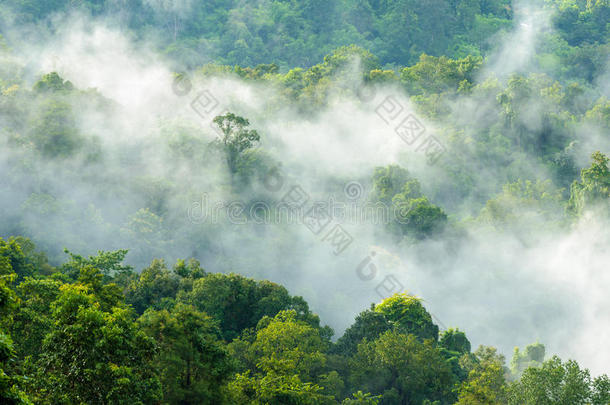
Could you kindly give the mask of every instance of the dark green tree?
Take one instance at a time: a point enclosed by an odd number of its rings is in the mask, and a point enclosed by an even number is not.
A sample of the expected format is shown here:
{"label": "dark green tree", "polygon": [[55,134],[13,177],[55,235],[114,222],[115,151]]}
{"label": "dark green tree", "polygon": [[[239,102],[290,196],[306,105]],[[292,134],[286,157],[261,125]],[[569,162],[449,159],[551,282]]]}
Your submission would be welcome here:
{"label": "dark green tree", "polygon": [[377,312],[372,309],[363,311],[355,318],[355,322],[345,330],[343,334],[332,347],[331,352],[348,357],[354,355],[357,351],[358,345],[365,339],[369,341],[373,341],[386,331],[392,328],[392,326],[383,313]]}
{"label": "dark green tree", "polygon": [[133,307],[138,314],[143,314],[147,308],[156,309],[160,309],[171,305],[171,302],[175,299],[180,287],[180,277],[176,274],[167,269],[164,260],[154,259],[150,265],[141,272],[138,279],[132,281],[127,287],[125,291],[125,302]]}
{"label": "dark green tree", "polygon": [[[227,275],[223,274],[210,274],[203,278],[194,281],[192,291],[185,295],[184,300],[219,321],[224,339],[229,341],[235,338],[245,329],[255,327],[261,318],[268,316],[272,317],[282,310],[294,309],[300,319],[319,329],[319,318],[311,313],[306,302],[300,297],[291,297],[285,288],[268,281],[257,281],[232,273]],[[323,334],[329,338],[332,332],[325,326]]]}
{"label": "dark green tree", "polygon": [[419,341],[415,335],[401,333],[398,328],[384,333],[376,340],[371,342],[364,342],[359,345],[357,354],[350,363],[352,372],[349,380],[353,386],[375,395],[382,394],[381,404],[421,404],[425,401],[439,401],[443,403],[449,403],[455,400],[452,391],[454,380],[450,367],[435,346],[433,340]]}
{"label": "dark green tree", "polygon": [[148,310],[139,318],[138,326],[159,345],[154,363],[159,367],[160,378],[163,389],[163,400],[168,403],[180,404],[222,403],[226,400],[225,384],[232,370],[232,364],[224,344],[216,321],[189,305],[179,303],[170,310]]}
{"label": "dark green tree", "polygon": [[464,332],[459,331],[459,329],[452,329],[452,328],[443,332],[439,340],[439,345],[450,351],[459,352],[457,353],[465,354],[470,353],[471,347],[470,343],[466,336]]}

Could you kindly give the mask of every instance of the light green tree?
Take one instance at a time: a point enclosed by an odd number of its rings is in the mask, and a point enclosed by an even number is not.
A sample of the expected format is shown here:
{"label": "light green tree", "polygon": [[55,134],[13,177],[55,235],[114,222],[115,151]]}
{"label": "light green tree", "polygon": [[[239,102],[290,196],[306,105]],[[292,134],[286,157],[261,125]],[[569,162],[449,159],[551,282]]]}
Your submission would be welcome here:
{"label": "light green tree", "polygon": [[436,342],[438,338],[439,331],[438,326],[433,323],[431,315],[426,310],[422,303],[421,299],[407,293],[397,293],[387,298],[373,308],[375,311],[384,315],[386,319],[403,333],[407,334],[411,334],[421,339],[431,339]]}
{"label": "light green tree", "polygon": [[[329,378],[323,374],[326,361],[325,352],[328,348],[328,343],[319,330],[298,319],[296,310],[280,311],[274,318],[265,317],[258,323],[256,335],[251,345],[247,348],[248,356],[256,364],[255,369],[238,374],[229,387],[236,402],[256,404],[270,403],[285,404],[327,404],[336,403],[331,395],[324,394],[325,389],[319,384],[328,382]],[[332,379],[337,380],[337,374]]]}
{"label": "light green tree", "polygon": [[544,361],[545,351],[545,346],[540,343],[535,343],[526,346],[525,350],[522,353],[517,346],[514,351],[510,366],[511,368],[511,372],[515,378],[519,378],[524,370],[531,367],[540,367]]}
{"label": "light green tree", "polygon": [[161,399],[161,387],[152,362],[155,348],[154,341],[136,328],[133,311],[121,306],[116,306],[104,311],[90,287],[82,284],[65,285],[60,288],[61,293],[52,305],[52,315],[53,325],[43,341],[43,352],[39,361],[38,386],[38,395],[53,403],[85,403],[118,404],[150,403]]}
{"label": "light green tree", "polygon": [[581,181],[573,181],[571,188],[571,192],[568,209],[576,215],[581,215],[586,210],[598,208],[607,215],[610,215],[610,170],[608,165],[609,159],[602,153],[598,151],[592,154],[592,165],[588,168],[581,170]]}
{"label": "light green tree", "polygon": [[506,404],[506,381],[505,376],[507,372],[504,362],[505,362],[504,356],[498,354],[496,348],[480,346],[474,353],[474,362],[466,380],[461,383],[458,389],[458,405],[501,405]]}
{"label": "light green tree", "polygon": [[508,391],[508,405],[583,405],[587,404],[600,405],[605,405],[610,398],[610,387],[607,383],[607,376],[600,377],[592,382],[588,369],[581,369],[576,361],[570,360],[563,362],[556,355],[544,362],[541,367],[529,367],[523,373],[520,380],[510,384]]}
{"label": "light green tree", "polygon": [[18,297],[10,286],[16,278],[16,273],[13,272],[10,262],[8,258],[0,256],[0,358],[0,402],[9,405],[27,405],[32,403],[26,395],[21,389],[22,379],[12,373],[9,364],[15,357],[14,345],[10,335],[6,333],[6,329],[10,324],[12,320],[12,314],[18,306]]}

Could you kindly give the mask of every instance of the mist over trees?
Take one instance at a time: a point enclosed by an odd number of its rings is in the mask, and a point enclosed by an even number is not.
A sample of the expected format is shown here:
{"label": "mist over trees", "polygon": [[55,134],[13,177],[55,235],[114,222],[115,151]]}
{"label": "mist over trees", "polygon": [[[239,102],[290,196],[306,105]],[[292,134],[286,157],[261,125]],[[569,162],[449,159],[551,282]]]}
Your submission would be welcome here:
{"label": "mist over trees", "polygon": [[41,2],[5,0],[0,7],[0,402],[10,404],[545,404],[610,404],[608,369],[610,228],[610,115],[607,29],[610,12],[609,1],[409,0],[112,1],[62,0]]}

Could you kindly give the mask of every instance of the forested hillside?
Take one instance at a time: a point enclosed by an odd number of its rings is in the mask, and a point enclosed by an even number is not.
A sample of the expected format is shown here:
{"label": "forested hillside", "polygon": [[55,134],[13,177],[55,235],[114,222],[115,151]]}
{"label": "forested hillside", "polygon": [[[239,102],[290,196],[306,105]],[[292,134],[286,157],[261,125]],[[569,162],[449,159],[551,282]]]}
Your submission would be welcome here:
{"label": "forested hillside", "polygon": [[[170,60],[191,68],[212,62],[233,65],[250,66],[275,62],[283,71],[295,67],[310,67],[338,47],[354,44],[369,50],[378,57],[382,64],[395,67],[415,64],[422,54],[455,58],[491,55],[514,28],[515,6],[510,0],[430,0],[425,2],[413,0],[263,0],[248,2],[229,0],[200,1],[196,0],[134,0],[129,2],[114,0],[56,0],[40,2],[25,0],[5,0],[0,7],[0,15],[5,22],[12,21],[16,24],[34,23],[38,30],[46,33],[55,29],[49,26],[48,19],[66,13],[83,13],[110,20],[113,25],[129,31],[138,39],[153,39],[157,49]],[[526,18],[519,24],[544,25],[544,42],[541,46],[540,64],[545,69],[574,78],[579,77],[591,81],[601,73],[606,62],[609,10],[606,0],[552,0],[545,3],[555,11],[547,24],[544,16],[535,13],[536,3],[517,4],[516,13]],[[555,58],[543,56],[551,53]]]}
{"label": "forested hillside", "polygon": [[574,361],[563,361],[555,355],[545,360],[545,346],[539,343],[529,345],[522,351],[516,348],[509,367],[503,355],[491,346],[479,346],[475,351],[463,331],[451,328],[441,332],[418,297],[398,293],[362,311],[335,344],[330,339],[334,332],[312,313],[302,297],[291,296],[284,287],[268,281],[257,281],[235,274],[208,273],[196,260],[179,260],[170,269],[163,260],[155,260],[138,274],[121,262],[127,251],[101,252],[88,258],[66,251],[70,258],[57,269],[49,265],[44,254],[36,251],[32,243],[23,237],[0,241],[2,265],[2,305],[4,329],[1,342],[3,403],[95,403],[292,404],[504,404],[581,403],[604,405],[610,398],[610,381],[606,375],[593,378]]}
{"label": "forested hillside", "polygon": [[609,0],[510,1],[506,0],[260,0],[256,1],[142,0],[3,0],[0,9],[0,404],[505,404],[610,405],[610,295],[610,86],[608,34]]}

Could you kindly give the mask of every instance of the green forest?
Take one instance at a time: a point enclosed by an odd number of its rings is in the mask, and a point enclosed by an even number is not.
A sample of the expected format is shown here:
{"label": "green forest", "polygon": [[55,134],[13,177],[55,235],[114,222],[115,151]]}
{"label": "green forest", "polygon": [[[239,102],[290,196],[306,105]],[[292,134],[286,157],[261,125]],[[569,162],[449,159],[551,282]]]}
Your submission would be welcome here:
{"label": "green forest", "polygon": [[610,55],[608,43],[609,0],[254,0],[1,0],[0,9],[0,404],[151,404],[610,405]]}
{"label": "green forest", "polygon": [[127,251],[101,252],[88,258],[67,251],[68,261],[54,268],[27,238],[17,237],[1,242],[3,334],[1,339],[3,403],[108,404],[167,403],[188,404],[381,404],[608,404],[610,384],[607,374],[594,378],[576,362],[553,356],[545,360],[545,346],[539,342],[515,351],[509,365],[493,346],[480,346],[474,351],[465,333],[454,327],[440,332],[418,297],[397,293],[359,313],[354,322],[334,344],[330,339],[334,331],[321,323],[301,296],[291,296],[283,286],[267,281],[258,281],[235,274],[208,273],[196,260],[178,260],[170,269],[163,260],[156,259],[138,274],[122,263]]}

